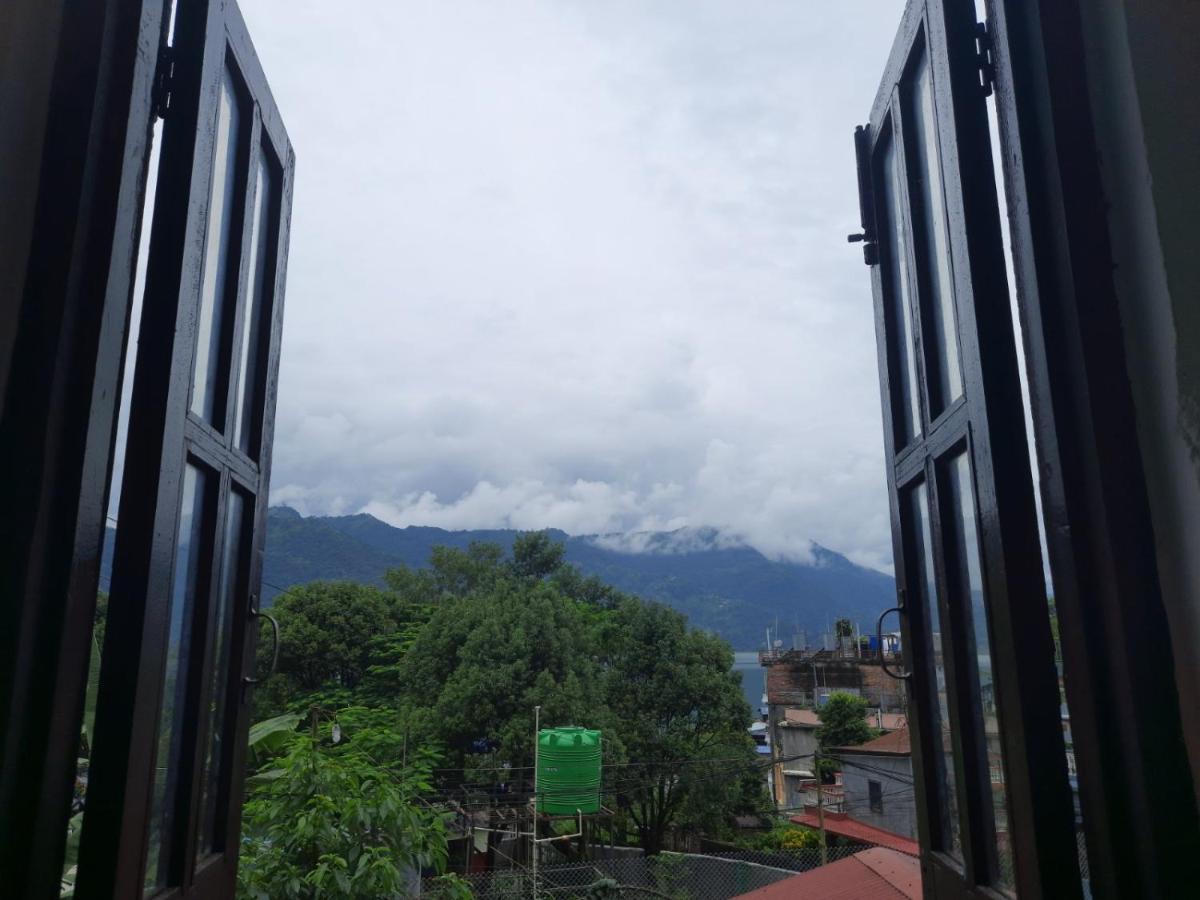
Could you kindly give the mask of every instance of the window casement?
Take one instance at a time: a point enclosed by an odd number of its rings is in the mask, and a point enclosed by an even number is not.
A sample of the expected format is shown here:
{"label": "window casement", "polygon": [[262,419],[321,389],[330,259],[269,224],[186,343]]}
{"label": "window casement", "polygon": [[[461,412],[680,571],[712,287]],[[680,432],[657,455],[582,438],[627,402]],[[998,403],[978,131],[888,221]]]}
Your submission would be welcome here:
{"label": "window casement", "polygon": [[255,629],[267,506],[294,158],[290,142],[234,0],[179,3],[171,65],[134,383],[95,730],[76,889],[77,896],[230,897],[234,890]]}
{"label": "window casement", "polygon": [[976,54],[976,28],[972,6],[945,0],[909,1],[867,124],[856,132],[865,261],[871,266],[896,573],[909,696],[914,713],[913,751],[919,834],[930,897],[995,896],[995,892],[1060,897],[1081,897],[1071,791],[1067,780],[1055,666],[1022,407],[985,104]]}

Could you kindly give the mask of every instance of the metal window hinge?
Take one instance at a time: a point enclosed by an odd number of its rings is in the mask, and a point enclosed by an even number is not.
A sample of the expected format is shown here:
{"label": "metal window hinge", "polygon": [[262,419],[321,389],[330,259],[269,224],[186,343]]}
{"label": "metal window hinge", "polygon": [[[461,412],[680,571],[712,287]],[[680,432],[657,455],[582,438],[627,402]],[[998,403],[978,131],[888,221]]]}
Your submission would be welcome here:
{"label": "metal window hinge", "polygon": [[985,22],[978,22],[975,26],[975,45],[980,84],[984,97],[990,96],[993,91],[995,76],[992,36]]}
{"label": "metal window hinge", "polygon": [[862,242],[864,263],[870,267],[878,263],[878,247],[875,232],[870,170],[868,130],[866,126],[858,126],[854,134],[859,196],[861,233],[848,235],[848,242]]}
{"label": "metal window hinge", "polygon": [[174,49],[170,46],[165,45],[160,48],[152,92],[153,113],[157,118],[166,119],[170,107],[175,65],[175,56]]}

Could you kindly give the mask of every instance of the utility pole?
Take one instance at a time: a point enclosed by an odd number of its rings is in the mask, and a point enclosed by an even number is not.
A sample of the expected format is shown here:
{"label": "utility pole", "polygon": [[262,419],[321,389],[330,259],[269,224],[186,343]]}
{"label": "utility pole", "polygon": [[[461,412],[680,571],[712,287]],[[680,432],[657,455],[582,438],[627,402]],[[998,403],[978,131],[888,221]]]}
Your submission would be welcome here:
{"label": "utility pole", "polygon": [[823,776],[821,772],[819,753],[814,753],[814,767],[817,785],[817,800],[819,835],[819,842],[821,863],[822,867],[827,864],[827,848],[824,818],[823,789]]}

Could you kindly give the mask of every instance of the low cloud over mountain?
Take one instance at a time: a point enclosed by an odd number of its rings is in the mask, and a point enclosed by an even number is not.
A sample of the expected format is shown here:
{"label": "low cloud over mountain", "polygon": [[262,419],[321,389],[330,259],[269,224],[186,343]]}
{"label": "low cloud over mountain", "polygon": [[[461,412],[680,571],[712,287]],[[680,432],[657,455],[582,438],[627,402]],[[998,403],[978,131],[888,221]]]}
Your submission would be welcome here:
{"label": "low cloud over mountain", "polygon": [[[768,557],[739,536],[707,526],[659,532],[573,536],[559,530],[550,533],[565,544],[567,561],[625,591],[665,603],[685,613],[694,625],[717,632],[738,649],[754,649],[762,643],[767,625],[785,636],[803,632],[813,641],[838,617],[847,616],[869,630],[877,614],[894,602],[894,581],[889,575],[854,564],[840,554],[809,541],[805,558]],[[346,579],[380,584],[385,570],[396,565],[424,566],[434,545],[466,548],[472,541],[490,541],[509,548],[519,530],[453,530],[416,526],[396,528],[369,514],[334,517],[304,517],[291,508],[277,507],[270,510],[264,572],[264,599],[268,601],[283,588],[315,579]]]}

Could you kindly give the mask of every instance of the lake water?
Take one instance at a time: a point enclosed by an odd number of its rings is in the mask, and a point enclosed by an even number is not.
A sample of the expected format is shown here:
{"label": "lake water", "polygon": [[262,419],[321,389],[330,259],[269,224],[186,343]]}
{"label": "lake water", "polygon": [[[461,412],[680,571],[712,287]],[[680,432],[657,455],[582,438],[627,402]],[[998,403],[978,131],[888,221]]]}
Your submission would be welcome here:
{"label": "lake water", "polygon": [[765,669],[759,665],[757,651],[735,652],[733,671],[741,673],[743,692],[751,708],[755,720],[760,719],[759,711],[762,704],[762,695],[765,688]]}

